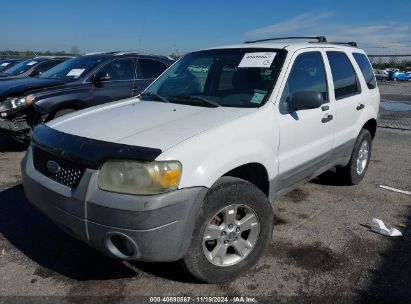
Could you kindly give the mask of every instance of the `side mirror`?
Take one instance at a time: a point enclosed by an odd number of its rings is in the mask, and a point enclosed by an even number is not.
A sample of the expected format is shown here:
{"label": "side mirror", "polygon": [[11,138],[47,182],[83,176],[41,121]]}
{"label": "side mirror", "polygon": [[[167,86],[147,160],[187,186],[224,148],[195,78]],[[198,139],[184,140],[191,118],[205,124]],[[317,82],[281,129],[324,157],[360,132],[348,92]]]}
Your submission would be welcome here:
{"label": "side mirror", "polygon": [[31,77],[36,77],[42,74],[41,73],[41,72],[37,70],[32,70],[30,74],[28,75]]}
{"label": "side mirror", "polygon": [[321,107],[323,103],[323,96],[321,92],[309,91],[298,91],[291,96],[289,103],[289,110],[292,112],[300,110],[312,109]]}
{"label": "side mirror", "polygon": [[93,82],[96,83],[104,82],[112,80],[111,79],[111,77],[109,73],[105,72],[100,72],[102,73],[97,73],[93,79]]}

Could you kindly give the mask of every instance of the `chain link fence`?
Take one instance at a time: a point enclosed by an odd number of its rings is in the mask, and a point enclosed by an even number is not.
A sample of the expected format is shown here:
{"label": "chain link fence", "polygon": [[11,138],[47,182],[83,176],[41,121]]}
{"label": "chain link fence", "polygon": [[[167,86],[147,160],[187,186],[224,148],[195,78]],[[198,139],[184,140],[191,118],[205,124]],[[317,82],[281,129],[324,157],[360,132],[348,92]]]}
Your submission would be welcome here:
{"label": "chain link fence", "polygon": [[411,130],[411,54],[409,55],[369,55],[370,60],[373,65],[381,96],[380,115],[379,126],[382,127]]}

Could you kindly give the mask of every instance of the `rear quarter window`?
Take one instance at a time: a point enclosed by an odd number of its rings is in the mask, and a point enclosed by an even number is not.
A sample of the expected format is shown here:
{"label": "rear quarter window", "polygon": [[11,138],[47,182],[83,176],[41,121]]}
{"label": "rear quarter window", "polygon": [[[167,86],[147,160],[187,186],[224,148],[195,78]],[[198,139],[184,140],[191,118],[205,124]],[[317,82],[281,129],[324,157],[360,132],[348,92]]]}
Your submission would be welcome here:
{"label": "rear quarter window", "polygon": [[371,65],[366,55],[361,53],[353,53],[353,56],[355,59],[362,72],[362,74],[369,89],[375,89],[376,87],[376,81],[374,73]]}
{"label": "rear quarter window", "polygon": [[167,65],[159,61],[150,59],[139,59],[140,71],[140,76],[145,79],[157,78],[161,73],[165,71],[168,67]]}
{"label": "rear quarter window", "polygon": [[329,61],[331,69],[334,86],[335,96],[337,100],[345,98],[354,95],[359,94],[361,91],[357,76],[349,58],[344,52],[332,51],[327,51],[327,57]]}

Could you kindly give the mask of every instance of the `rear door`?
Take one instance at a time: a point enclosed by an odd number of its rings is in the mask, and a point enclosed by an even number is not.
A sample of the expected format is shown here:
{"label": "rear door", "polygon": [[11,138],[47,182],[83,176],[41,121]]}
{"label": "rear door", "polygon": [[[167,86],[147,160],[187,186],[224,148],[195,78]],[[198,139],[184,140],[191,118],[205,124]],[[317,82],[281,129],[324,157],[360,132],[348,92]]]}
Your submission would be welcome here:
{"label": "rear door", "polygon": [[163,72],[169,67],[161,61],[151,58],[142,58],[144,57],[138,59],[137,78],[134,84],[133,91],[133,95],[135,96],[139,94],[150,84]]}
{"label": "rear door", "polygon": [[[330,162],[333,144],[334,112],[332,105],[329,101],[329,89],[324,62],[324,55],[320,48],[309,50],[296,52],[293,57],[294,61],[288,75],[287,81],[284,86],[279,104],[279,108],[280,144],[278,153],[279,167],[279,182],[278,187],[283,190],[293,186],[295,184],[308,179],[316,172],[326,167]],[[301,91],[310,91],[321,92],[324,100],[322,107],[312,109],[289,112],[288,107],[289,100],[293,94]]]}
{"label": "rear door", "polygon": [[94,74],[107,73],[112,77],[109,81],[104,81],[93,85],[92,98],[92,104],[95,105],[109,102],[129,98],[132,96],[133,85],[136,74],[136,58],[123,58],[114,60],[108,63]]}
{"label": "rear door", "polygon": [[357,136],[357,125],[361,112],[365,106],[361,93],[362,90],[358,76],[353,64],[353,60],[352,55],[341,51],[327,51],[326,52],[327,63],[330,67],[332,78],[332,89],[330,93],[331,100],[335,107],[335,115],[334,147],[336,156],[346,156],[350,155]]}

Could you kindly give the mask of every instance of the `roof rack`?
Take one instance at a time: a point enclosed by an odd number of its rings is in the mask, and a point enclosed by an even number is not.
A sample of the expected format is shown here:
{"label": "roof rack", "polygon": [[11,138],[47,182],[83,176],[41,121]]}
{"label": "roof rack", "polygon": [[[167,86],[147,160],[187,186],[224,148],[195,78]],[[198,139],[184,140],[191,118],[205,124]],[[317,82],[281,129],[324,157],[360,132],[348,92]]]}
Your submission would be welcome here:
{"label": "roof rack", "polygon": [[141,53],[134,51],[120,51],[116,52],[113,52],[113,54],[117,56],[126,55],[138,55]]}
{"label": "roof rack", "polygon": [[99,55],[99,54],[101,55],[108,54],[106,55],[111,54],[115,54],[120,52],[118,51],[94,51],[96,52],[91,52],[83,54],[83,55],[87,56],[88,55]]}
{"label": "roof rack", "polygon": [[316,40],[321,43],[327,42],[327,40],[325,36],[296,36],[294,37],[284,37],[270,38],[257,40],[251,41],[246,41],[243,43],[253,43],[269,41],[280,40],[300,39],[315,40]]}
{"label": "roof rack", "polygon": [[357,42],[353,42],[354,41],[350,42],[327,42],[331,44],[344,45],[348,45],[354,47],[358,47]]}

